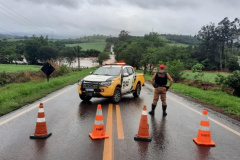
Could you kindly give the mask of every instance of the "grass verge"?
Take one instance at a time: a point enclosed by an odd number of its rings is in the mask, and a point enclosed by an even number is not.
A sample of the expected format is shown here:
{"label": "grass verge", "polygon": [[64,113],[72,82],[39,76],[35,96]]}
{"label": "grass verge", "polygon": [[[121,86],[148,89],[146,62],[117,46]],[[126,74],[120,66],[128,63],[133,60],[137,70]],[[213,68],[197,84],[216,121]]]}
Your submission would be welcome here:
{"label": "grass verge", "polygon": [[24,65],[8,64],[0,64],[0,72],[6,71],[4,72],[9,73],[15,73],[23,71],[27,71],[30,72],[34,71],[38,71],[40,70],[42,66],[34,65]]}
{"label": "grass verge", "polygon": [[[218,74],[225,76],[231,75],[231,73],[220,73],[208,72],[210,73],[206,72],[201,72],[204,74],[202,78],[202,80],[208,82],[216,84],[215,79],[216,78]],[[195,80],[195,76],[199,73],[194,73],[191,71],[184,71],[183,74],[183,78],[194,80]]]}
{"label": "grass verge", "polygon": [[77,72],[72,72],[60,77],[56,78],[51,78],[49,82],[43,81],[35,81],[23,83],[13,83],[0,88],[0,116],[1,116],[19,108],[27,104],[35,101],[43,97],[52,92],[64,87],[75,83],[80,79],[89,74],[90,71],[93,71],[93,69],[84,69],[83,71]]}
{"label": "grass verge", "polygon": [[240,98],[233,96],[230,95],[224,92],[218,91],[205,91],[201,89],[193,87],[178,83],[174,83],[171,89],[179,93],[181,93],[190,97],[196,99],[200,100],[205,103],[208,104],[214,105],[214,106],[223,108],[226,113],[228,113],[240,116]]}

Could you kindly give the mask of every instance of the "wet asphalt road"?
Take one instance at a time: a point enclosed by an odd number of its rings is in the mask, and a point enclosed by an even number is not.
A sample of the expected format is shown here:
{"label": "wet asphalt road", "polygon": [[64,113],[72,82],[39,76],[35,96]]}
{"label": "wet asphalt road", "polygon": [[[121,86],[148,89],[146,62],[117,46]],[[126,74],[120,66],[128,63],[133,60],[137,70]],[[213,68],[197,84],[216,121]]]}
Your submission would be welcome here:
{"label": "wet asphalt road", "polygon": [[[192,160],[200,160],[209,159],[216,160],[223,159],[240,160],[240,131],[239,122],[230,120],[224,116],[209,110],[210,126],[212,134],[212,140],[216,143],[216,147],[197,146],[192,139],[197,136],[199,126],[201,119],[201,115],[197,112],[202,112],[204,107],[189,101],[168,91],[168,97],[167,101],[168,105],[168,116],[163,119],[160,102],[157,107],[155,117],[148,116],[149,130],[152,137],[152,142],[142,142],[134,141],[134,137],[137,133],[138,129],[143,105],[147,105],[149,111],[152,101],[153,93],[151,88],[148,84],[142,89],[140,98],[134,99],[132,95],[128,95],[124,96],[121,103],[119,103],[121,115],[121,123],[117,118],[116,114],[117,112],[115,104],[111,107],[108,100],[103,98],[95,98],[89,103],[84,103],[79,99],[77,91],[77,85],[75,84],[51,94],[41,100],[0,118],[0,160],[84,160],[100,160],[104,157],[117,160],[157,160],[161,159],[166,160],[177,160],[181,159]],[[44,102],[44,106],[48,131],[54,135],[45,140],[30,140],[29,135],[34,133],[38,109],[39,102]],[[98,104],[102,104],[105,127],[112,136],[105,142],[105,140],[91,140],[88,135],[92,131],[97,107]],[[117,127],[117,123],[122,124],[123,128],[122,139],[118,138],[120,132]],[[233,131],[224,128],[225,126],[230,127]],[[113,109],[110,113],[109,107]],[[109,119],[110,115],[112,115],[112,119]]]}

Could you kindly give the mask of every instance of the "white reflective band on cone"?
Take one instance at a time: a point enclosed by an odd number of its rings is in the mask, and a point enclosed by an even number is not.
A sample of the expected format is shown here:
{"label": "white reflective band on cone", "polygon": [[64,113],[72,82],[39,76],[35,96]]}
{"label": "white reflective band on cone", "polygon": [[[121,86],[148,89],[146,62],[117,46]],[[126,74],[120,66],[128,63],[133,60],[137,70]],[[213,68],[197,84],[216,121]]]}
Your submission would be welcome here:
{"label": "white reflective band on cone", "polygon": [[96,115],[102,115],[102,109],[97,109],[97,111]]}
{"label": "white reflective band on cone", "polygon": [[203,131],[210,131],[210,128],[208,127],[202,126],[201,125],[199,129]]}
{"label": "white reflective band on cone", "polygon": [[143,110],[142,113],[142,115],[147,115],[147,111]]}
{"label": "white reflective band on cone", "polygon": [[103,120],[99,121],[95,120],[94,124],[98,125],[102,125],[103,124]]}
{"label": "white reflective band on cone", "polygon": [[37,122],[45,122],[45,118],[37,118]]}
{"label": "white reflective band on cone", "polygon": [[204,121],[208,121],[208,116],[207,115],[203,115],[201,120]]}
{"label": "white reflective band on cone", "polygon": [[44,108],[39,108],[39,111],[37,111],[41,113],[44,112]]}

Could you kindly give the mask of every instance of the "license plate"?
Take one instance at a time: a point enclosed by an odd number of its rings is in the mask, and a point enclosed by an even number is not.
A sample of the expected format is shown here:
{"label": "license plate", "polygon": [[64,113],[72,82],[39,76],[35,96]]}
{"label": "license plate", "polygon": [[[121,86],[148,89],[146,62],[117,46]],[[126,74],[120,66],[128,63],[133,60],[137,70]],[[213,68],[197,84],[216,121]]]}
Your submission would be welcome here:
{"label": "license plate", "polygon": [[92,91],[93,93],[94,89],[92,88],[86,88],[86,91]]}

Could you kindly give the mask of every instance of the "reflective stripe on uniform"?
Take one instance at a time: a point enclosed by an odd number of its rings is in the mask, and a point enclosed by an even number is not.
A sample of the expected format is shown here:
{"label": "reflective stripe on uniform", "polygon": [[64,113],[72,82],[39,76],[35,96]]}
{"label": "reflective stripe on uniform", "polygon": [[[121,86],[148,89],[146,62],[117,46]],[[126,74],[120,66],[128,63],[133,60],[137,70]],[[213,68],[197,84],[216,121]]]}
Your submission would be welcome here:
{"label": "reflective stripe on uniform", "polygon": [[37,122],[45,122],[45,118],[37,118]]}
{"label": "reflective stripe on uniform", "polygon": [[210,131],[210,128],[208,127],[200,126],[199,130],[206,131]]}
{"label": "reflective stripe on uniform", "polygon": [[95,120],[94,124],[97,125],[103,125],[103,123],[104,125],[103,120],[99,121]]}
{"label": "reflective stripe on uniform", "polygon": [[142,115],[147,115],[147,111],[143,110],[142,113]]}
{"label": "reflective stripe on uniform", "polygon": [[39,111],[37,112],[41,112],[39,113],[44,112],[44,108],[39,108]]}

